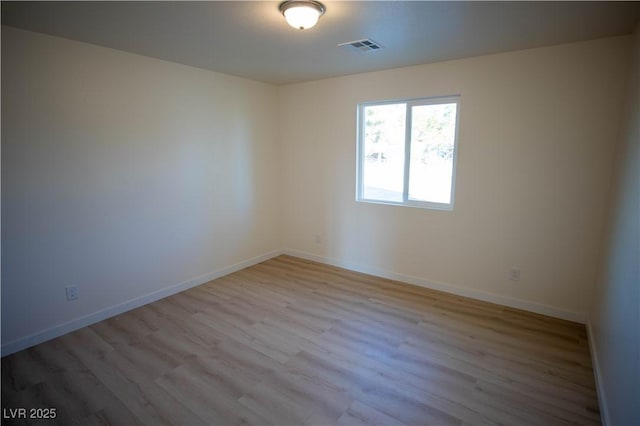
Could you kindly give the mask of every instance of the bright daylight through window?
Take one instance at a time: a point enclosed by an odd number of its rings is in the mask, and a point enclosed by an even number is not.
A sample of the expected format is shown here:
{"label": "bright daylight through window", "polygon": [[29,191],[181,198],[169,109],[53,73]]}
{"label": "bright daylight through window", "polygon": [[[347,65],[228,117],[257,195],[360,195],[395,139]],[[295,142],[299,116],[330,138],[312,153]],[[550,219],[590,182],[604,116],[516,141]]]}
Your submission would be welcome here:
{"label": "bright daylight through window", "polygon": [[361,201],[403,205],[448,210],[453,209],[457,143],[459,96],[451,97],[429,98],[359,104],[358,109],[358,153],[357,200]]}

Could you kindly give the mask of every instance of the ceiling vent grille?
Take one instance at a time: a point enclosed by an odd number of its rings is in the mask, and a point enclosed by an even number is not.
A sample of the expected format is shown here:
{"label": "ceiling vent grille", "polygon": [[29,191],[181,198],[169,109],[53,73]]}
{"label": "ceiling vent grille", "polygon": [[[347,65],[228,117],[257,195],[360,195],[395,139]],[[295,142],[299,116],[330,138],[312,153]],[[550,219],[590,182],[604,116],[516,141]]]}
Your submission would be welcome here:
{"label": "ceiling vent grille", "polygon": [[383,46],[370,39],[360,39],[362,40],[357,40],[349,42],[338,44],[339,47],[345,47],[362,52],[369,52],[381,50]]}

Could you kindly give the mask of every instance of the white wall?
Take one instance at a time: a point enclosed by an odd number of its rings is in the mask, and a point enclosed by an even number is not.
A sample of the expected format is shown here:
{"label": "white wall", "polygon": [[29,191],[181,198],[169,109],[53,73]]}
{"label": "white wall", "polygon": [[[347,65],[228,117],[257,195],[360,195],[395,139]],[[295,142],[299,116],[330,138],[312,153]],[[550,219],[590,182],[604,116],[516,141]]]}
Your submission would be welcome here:
{"label": "white wall", "polygon": [[611,211],[603,258],[602,269],[594,294],[592,311],[589,323],[592,351],[595,355],[596,369],[602,410],[608,425],[640,425],[640,210],[640,24],[635,31],[633,46],[633,63],[631,69],[631,79],[628,92],[628,107],[621,137],[621,144],[618,150],[618,164],[611,201]]}
{"label": "white wall", "polygon": [[[2,27],[2,352],[15,350],[49,336],[46,329],[65,330],[65,324],[92,315],[136,298],[164,294],[180,282],[183,288],[235,265],[280,249],[280,205],[276,103],[277,87],[269,85],[64,39]],[[65,300],[64,286],[78,285],[80,298],[72,303]]]}
{"label": "white wall", "polygon": [[[576,320],[585,321],[595,277],[615,149],[611,149],[619,129],[628,64],[629,36],[383,71],[285,86],[280,89],[280,114],[284,161],[284,243],[291,253],[468,295]],[[356,104],[364,101],[448,95],[461,94],[459,149],[455,210],[447,212],[355,202]],[[510,266],[521,267],[521,281],[515,284],[507,279]]]}
{"label": "white wall", "polygon": [[[2,27],[2,341],[4,353],[62,331],[99,317],[172,292],[276,253],[283,247],[294,253],[472,296],[584,321],[596,273],[615,153],[614,147],[622,116],[630,37],[613,38],[276,87],[190,67],[39,34]],[[356,103],[366,100],[461,94],[461,124],[455,211],[445,212],[355,202]],[[66,303],[64,286],[78,285],[81,299]],[[513,264],[523,270],[520,283],[508,282],[507,271]]]}

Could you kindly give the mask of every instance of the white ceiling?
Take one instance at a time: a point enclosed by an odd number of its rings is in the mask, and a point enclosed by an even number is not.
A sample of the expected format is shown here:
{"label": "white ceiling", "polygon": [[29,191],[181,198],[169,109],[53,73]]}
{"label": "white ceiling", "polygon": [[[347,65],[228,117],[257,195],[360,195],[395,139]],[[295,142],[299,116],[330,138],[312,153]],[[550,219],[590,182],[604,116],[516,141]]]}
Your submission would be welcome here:
{"label": "white ceiling", "polygon": [[[278,10],[279,1],[150,2],[10,2],[2,1],[2,24],[54,35],[271,83],[281,84],[535,47],[627,34],[631,33],[640,16],[640,2],[519,2],[325,1],[327,12],[313,29],[302,31],[290,28]],[[379,51],[364,53],[337,46],[336,44],[369,37],[385,47]]]}

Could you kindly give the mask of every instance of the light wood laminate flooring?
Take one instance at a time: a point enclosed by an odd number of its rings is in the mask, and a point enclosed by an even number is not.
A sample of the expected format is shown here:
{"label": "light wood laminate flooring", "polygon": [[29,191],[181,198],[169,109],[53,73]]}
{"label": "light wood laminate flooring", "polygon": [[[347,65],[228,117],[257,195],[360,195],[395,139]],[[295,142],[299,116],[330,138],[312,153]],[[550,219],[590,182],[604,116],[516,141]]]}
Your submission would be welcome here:
{"label": "light wood laminate flooring", "polygon": [[3,358],[2,361],[2,411],[12,408],[56,408],[56,421],[3,419],[3,424],[91,424],[340,425],[466,425],[477,424],[534,425],[600,424],[598,405],[585,327],[577,324],[340,269],[292,257],[284,255]]}

